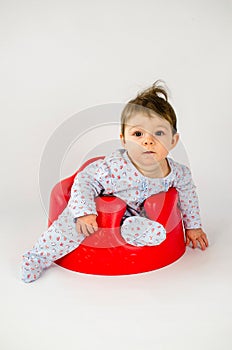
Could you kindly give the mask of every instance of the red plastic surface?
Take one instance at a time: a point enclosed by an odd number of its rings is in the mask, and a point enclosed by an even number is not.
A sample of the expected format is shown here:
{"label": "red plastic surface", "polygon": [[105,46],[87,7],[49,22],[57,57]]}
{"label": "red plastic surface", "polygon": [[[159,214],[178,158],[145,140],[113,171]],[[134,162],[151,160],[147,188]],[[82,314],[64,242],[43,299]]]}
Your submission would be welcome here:
{"label": "red plastic surface", "polygon": [[[185,251],[185,242],[182,221],[180,212],[177,206],[178,196],[176,189],[172,188],[167,192],[163,192],[152,196],[146,200],[144,206],[148,217],[159,222],[166,228],[167,234],[166,240],[157,246],[136,247],[126,243],[120,234],[120,226],[121,220],[126,209],[126,203],[117,197],[100,197],[96,198],[96,205],[98,213],[97,222],[98,220],[99,229],[96,233],[86,238],[77,249],[56,261],[58,265],[71,270],[90,274],[109,275],[119,275],[132,274],[150,271],[160,268],[172,263],[181,257]],[[56,219],[66,206],[70,196],[70,191],[76,173],[67,179],[63,180],[53,188],[50,199],[49,225]],[[79,170],[80,171],[91,162],[103,157],[88,160]]]}

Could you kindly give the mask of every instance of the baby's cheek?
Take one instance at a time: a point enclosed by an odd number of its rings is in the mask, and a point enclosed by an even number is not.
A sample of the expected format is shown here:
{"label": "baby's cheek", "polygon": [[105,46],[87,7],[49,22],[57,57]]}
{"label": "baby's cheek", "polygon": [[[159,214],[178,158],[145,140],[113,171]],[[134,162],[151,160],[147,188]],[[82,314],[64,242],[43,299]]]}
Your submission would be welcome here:
{"label": "baby's cheek", "polygon": [[165,143],[164,143],[161,145],[163,153],[166,154],[168,153],[171,148],[171,144],[167,142]]}
{"label": "baby's cheek", "polygon": [[165,145],[160,145],[160,153],[161,155],[166,156],[168,154],[169,150],[167,146]]}

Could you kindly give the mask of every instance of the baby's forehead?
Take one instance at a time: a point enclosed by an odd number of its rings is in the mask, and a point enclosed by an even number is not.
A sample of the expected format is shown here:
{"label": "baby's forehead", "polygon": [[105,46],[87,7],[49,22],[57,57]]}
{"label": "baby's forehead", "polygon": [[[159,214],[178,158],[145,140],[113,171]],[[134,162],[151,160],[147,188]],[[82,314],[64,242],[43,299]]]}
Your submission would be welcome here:
{"label": "baby's forehead", "polygon": [[139,113],[133,113],[128,119],[126,123],[126,126],[129,127],[136,127],[136,126],[145,128],[156,127],[161,126],[159,127],[169,128],[171,127],[170,123],[165,119],[159,115],[154,113],[147,115],[149,114]]}

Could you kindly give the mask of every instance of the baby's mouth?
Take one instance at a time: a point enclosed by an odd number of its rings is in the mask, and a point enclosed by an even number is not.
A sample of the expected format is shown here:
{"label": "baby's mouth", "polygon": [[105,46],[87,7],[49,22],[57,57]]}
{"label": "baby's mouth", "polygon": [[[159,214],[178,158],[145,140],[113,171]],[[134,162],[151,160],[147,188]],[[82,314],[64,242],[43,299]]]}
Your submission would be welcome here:
{"label": "baby's mouth", "polygon": [[155,152],[153,151],[145,151],[142,153],[147,154],[155,154]]}

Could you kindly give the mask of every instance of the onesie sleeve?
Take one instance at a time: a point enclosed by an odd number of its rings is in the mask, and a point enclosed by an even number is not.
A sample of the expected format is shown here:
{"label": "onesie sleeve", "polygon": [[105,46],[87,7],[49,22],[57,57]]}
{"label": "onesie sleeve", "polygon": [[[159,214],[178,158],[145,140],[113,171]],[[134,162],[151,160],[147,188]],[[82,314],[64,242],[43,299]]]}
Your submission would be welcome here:
{"label": "onesie sleeve", "polygon": [[187,166],[179,164],[176,170],[176,182],[175,186],[178,192],[179,196],[179,206],[182,213],[182,216],[185,229],[196,229],[202,227],[201,221],[200,214],[198,197],[196,191],[196,187],[192,179],[191,171]]}
{"label": "onesie sleeve", "polygon": [[68,204],[68,206],[73,215],[74,219],[83,216],[91,214],[97,215],[96,207],[94,199],[105,189],[101,181],[104,175],[105,178],[107,171],[107,166],[104,160],[97,160],[89,165],[82,171],[77,174],[74,180],[71,190],[71,195]]}

